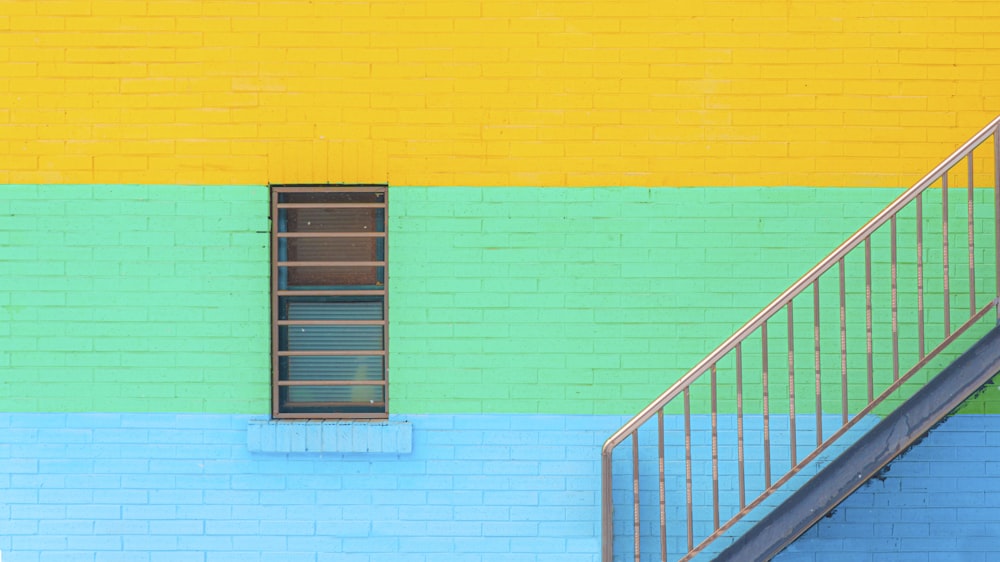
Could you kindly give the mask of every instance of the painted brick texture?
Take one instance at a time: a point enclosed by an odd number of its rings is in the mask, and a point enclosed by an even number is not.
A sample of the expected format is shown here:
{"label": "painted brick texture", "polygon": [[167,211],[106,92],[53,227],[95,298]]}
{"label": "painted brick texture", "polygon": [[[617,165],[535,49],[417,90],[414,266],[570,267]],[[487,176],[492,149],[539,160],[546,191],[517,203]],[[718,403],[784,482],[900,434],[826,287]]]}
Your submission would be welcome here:
{"label": "painted brick texture", "polygon": [[1000,533],[997,509],[1000,469],[1000,456],[997,452],[1000,418],[987,415],[958,415],[948,419],[902,457],[893,462],[881,477],[866,484],[840,505],[831,516],[822,520],[774,560],[783,562],[794,561],[816,562],[848,559],[862,561],[902,560],[915,561],[986,561],[995,559],[997,537]]}
{"label": "painted brick texture", "polygon": [[[745,188],[667,189],[613,188],[484,189],[407,187],[391,190],[392,281],[391,350],[393,404],[402,412],[512,412],[621,413],[638,411],[893,198],[896,192],[882,189],[819,190],[796,188],[749,189]],[[915,236],[901,227],[899,237],[900,329],[904,359],[917,360]],[[861,254],[847,261],[848,317],[849,370],[865,371],[864,262]],[[873,314],[877,334],[891,334],[888,232],[880,232],[873,243]],[[835,321],[823,334],[826,411],[839,411],[839,332]],[[796,305],[797,364],[813,366],[812,294]],[[769,350],[774,381],[787,380],[787,329],[775,320]],[[878,382],[888,384],[892,377],[891,339],[883,336],[876,340]],[[962,299],[964,257],[955,249],[952,263],[953,307],[968,306]],[[840,312],[834,281],[825,284],[821,315],[835,319]],[[926,271],[939,271],[941,241],[925,238]],[[940,303],[927,298],[927,334],[941,334]],[[798,412],[815,409],[810,377],[802,376]],[[994,260],[981,249],[991,246],[986,226],[979,232],[977,265],[987,269]],[[776,383],[771,394],[774,411],[787,411],[787,387]],[[930,193],[924,211],[926,221],[940,220],[940,206],[930,204],[938,194]],[[735,398],[728,384],[719,399],[726,411],[735,412]],[[849,394],[855,409],[866,393],[862,376]],[[987,190],[980,190],[977,205],[981,217],[992,203]],[[957,227],[951,232],[953,248],[964,247],[964,231]],[[707,411],[708,392],[696,392],[694,408]],[[747,344],[747,366],[760,362],[759,341],[757,351]],[[966,209],[953,205],[948,212],[957,225]],[[977,292],[984,296],[993,290],[984,283]]]}
{"label": "painted brick texture", "polygon": [[599,447],[605,435],[624,420],[619,416],[414,416],[399,420],[414,425],[412,454],[324,454],[250,453],[247,448],[248,416],[188,414],[0,414],[0,547],[7,562],[77,560],[90,562],[131,561],[367,562],[372,561],[566,561],[597,560]]}
{"label": "painted brick texture", "polygon": [[[391,411],[395,413],[631,413],[641,408],[893,197],[894,189],[727,188],[683,189],[601,188],[445,188],[391,187],[389,204],[392,272],[390,300]],[[0,320],[0,366],[7,367],[0,404],[5,411],[128,411],[260,413],[268,412],[268,225],[265,187],[137,186],[25,186],[4,186],[0,214]],[[888,334],[888,269],[884,236],[875,247],[874,322]],[[863,310],[863,263],[847,263],[853,310]],[[826,336],[828,385],[839,385],[838,332]],[[910,233],[900,229],[900,280],[914,279],[914,252],[906,251]],[[914,346],[913,304],[900,297],[904,352]],[[850,349],[864,350],[864,317],[849,316]],[[960,306],[964,257],[956,250],[953,267],[954,307]],[[803,377],[798,412],[814,409],[808,377]],[[772,365],[782,364],[782,329],[774,329]],[[813,364],[811,341],[797,344],[801,365]],[[811,340],[811,314],[799,314],[798,334]],[[937,242],[927,237],[926,267],[934,268]],[[839,304],[831,290],[822,314],[836,316]],[[830,389],[826,411],[839,411],[839,389]],[[788,403],[779,387],[772,395],[776,413]],[[879,377],[891,377],[884,352],[878,357]],[[851,356],[850,369],[864,369],[864,355]],[[929,312],[928,332],[940,332],[939,320]],[[695,409],[707,410],[705,393],[695,394]],[[723,410],[733,411],[734,397],[720,395]],[[927,202],[926,220],[935,220],[936,207]],[[985,269],[993,262],[981,253],[976,264]],[[985,189],[976,205],[991,206]],[[748,368],[759,355],[747,349]],[[957,227],[952,234],[958,242],[966,235]],[[953,220],[966,210],[955,204]],[[852,387],[852,400],[866,392]],[[928,311],[941,308],[928,298]]]}
{"label": "painted brick texture", "polygon": [[0,386],[4,411],[192,411],[233,412],[267,411],[269,350],[267,279],[269,274],[267,192],[265,187],[140,186],[136,185],[46,186],[0,186],[0,331]]}
{"label": "painted brick texture", "polygon": [[0,153],[5,154],[0,183],[104,183],[219,184],[276,182],[385,181],[398,185],[737,185],[904,186],[994,116],[999,8],[992,2],[899,1],[871,4],[836,0],[739,2],[730,0],[605,2],[382,0],[355,2],[296,0],[204,1],[110,0],[23,2],[0,2]]}

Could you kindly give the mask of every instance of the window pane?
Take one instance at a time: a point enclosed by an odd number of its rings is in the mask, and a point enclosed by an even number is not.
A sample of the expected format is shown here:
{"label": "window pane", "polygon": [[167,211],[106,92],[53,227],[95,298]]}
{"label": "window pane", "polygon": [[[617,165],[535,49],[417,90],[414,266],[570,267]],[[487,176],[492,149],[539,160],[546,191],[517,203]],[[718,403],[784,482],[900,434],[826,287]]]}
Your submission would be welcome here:
{"label": "window pane", "polygon": [[377,289],[384,284],[384,266],[336,266],[334,267],[278,267],[279,279],[287,279],[287,283],[282,283],[282,289],[291,290],[344,289],[356,287]]}
{"label": "window pane", "polygon": [[330,209],[318,208],[292,209],[279,209],[279,220],[282,225],[281,232],[339,232],[343,233],[366,232],[384,232],[383,209],[367,208],[338,208]]}
{"label": "window pane", "polygon": [[322,238],[287,238],[280,240],[286,256],[280,261],[380,261],[384,254],[382,238],[372,237],[332,238],[324,237]]}
{"label": "window pane", "polygon": [[345,189],[344,191],[310,191],[283,193],[279,193],[279,203],[306,203],[310,204],[329,203],[339,204],[344,203],[384,203],[384,193],[380,191],[349,191]]}
{"label": "window pane", "polygon": [[334,411],[341,413],[378,413],[384,411],[384,388],[380,386],[331,387],[327,386],[296,386],[292,387],[282,387],[279,394],[283,412],[292,413],[320,413]]}
{"label": "window pane", "polygon": [[383,381],[383,356],[286,356],[281,358],[279,362],[280,380],[301,381]]}
{"label": "window pane", "polygon": [[279,319],[284,320],[383,320],[383,302],[381,297],[351,297],[316,297],[312,296],[302,297],[280,297],[279,302]]}
{"label": "window pane", "polygon": [[280,326],[279,335],[282,342],[286,342],[282,349],[291,351],[324,350],[381,350],[383,346],[383,326],[375,326],[363,325],[359,326],[343,325],[329,326],[317,325],[293,326]]}

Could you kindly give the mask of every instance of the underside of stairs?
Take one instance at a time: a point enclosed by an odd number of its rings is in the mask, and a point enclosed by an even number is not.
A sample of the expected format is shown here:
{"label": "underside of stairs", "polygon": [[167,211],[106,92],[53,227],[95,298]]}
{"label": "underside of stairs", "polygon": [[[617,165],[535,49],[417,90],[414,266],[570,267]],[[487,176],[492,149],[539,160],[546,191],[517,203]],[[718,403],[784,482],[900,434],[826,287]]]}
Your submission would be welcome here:
{"label": "underside of stairs", "polygon": [[940,423],[964,401],[982,388],[1000,371],[1000,327],[994,327],[991,331],[884,419],[747,531],[714,559],[721,561],[761,561],[770,559],[791,543],[856,490],[921,439],[936,425]]}

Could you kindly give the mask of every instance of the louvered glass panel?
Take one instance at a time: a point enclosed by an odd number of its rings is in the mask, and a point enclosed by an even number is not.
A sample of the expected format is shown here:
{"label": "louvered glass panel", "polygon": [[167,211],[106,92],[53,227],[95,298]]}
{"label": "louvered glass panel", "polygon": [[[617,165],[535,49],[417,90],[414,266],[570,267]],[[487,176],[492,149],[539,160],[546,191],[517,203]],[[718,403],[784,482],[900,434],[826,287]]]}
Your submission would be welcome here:
{"label": "louvered glass panel", "polygon": [[280,320],[367,320],[383,320],[383,307],[382,297],[281,297],[280,302],[281,313]]}
{"label": "louvered glass panel", "polygon": [[341,351],[360,351],[381,350],[383,346],[383,327],[363,325],[359,326],[345,325],[328,326],[324,325],[290,325],[280,327],[280,336],[283,341],[287,341],[287,350],[292,351],[322,350]]}
{"label": "louvered glass panel", "polygon": [[281,358],[281,380],[302,381],[337,381],[341,382],[376,381],[381,381],[383,377],[383,356],[291,356]]}
{"label": "louvered glass panel", "polygon": [[292,387],[283,387],[280,392],[283,405],[283,411],[290,413],[317,413],[328,412],[332,410],[348,414],[355,413],[374,413],[384,411],[385,406],[384,388],[380,386],[296,386]]}

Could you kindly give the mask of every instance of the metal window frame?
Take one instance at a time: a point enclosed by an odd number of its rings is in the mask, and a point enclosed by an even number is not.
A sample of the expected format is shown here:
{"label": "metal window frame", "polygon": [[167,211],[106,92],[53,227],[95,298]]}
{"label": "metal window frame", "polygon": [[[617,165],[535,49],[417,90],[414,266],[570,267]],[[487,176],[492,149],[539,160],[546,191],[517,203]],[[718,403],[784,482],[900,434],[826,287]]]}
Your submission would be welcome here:
{"label": "metal window frame", "polygon": [[[275,419],[377,420],[388,418],[390,401],[388,344],[389,340],[388,303],[389,269],[389,241],[388,184],[373,184],[291,183],[287,184],[269,184],[270,198],[269,208],[271,221],[270,252],[271,391],[271,416]],[[359,381],[355,382],[333,381],[280,381],[280,358],[303,354],[299,352],[279,349],[281,327],[291,323],[298,325],[382,325],[382,350],[352,351],[352,355],[383,356],[383,381]],[[362,236],[384,239],[382,259],[371,264],[384,268],[383,287],[379,290],[282,290],[279,285],[279,268],[290,264],[279,259],[279,239],[317,237],[348,238]],[[283,387],[307,385],[315,386],[383,386],[383,408],[381,412],[333,412],[313,413],[281,412],[280,391]],[[301,236],[285,231],[279,231],[278,212],[283,208],[384,208],[383,219],[384,232],[362,233],[306,233]],[[294,321],[280,319],[279,297],[288,296],[357,296],[362,295],[382,296],[382,319],[378,321],[368,320],[345,322],[340,320],[318,321]],[[279,195],[289,193],[383,193],[382,204],[359,203],[352,204],[279,204]],[[332,351],[308,353],[314,356],[346,355],[346,352]],[[323,264],[337,265],[342,262],[332,261]],[[362,266],[369,262],[357,262]],[[303,262],[307,267],[312,262]]]}

